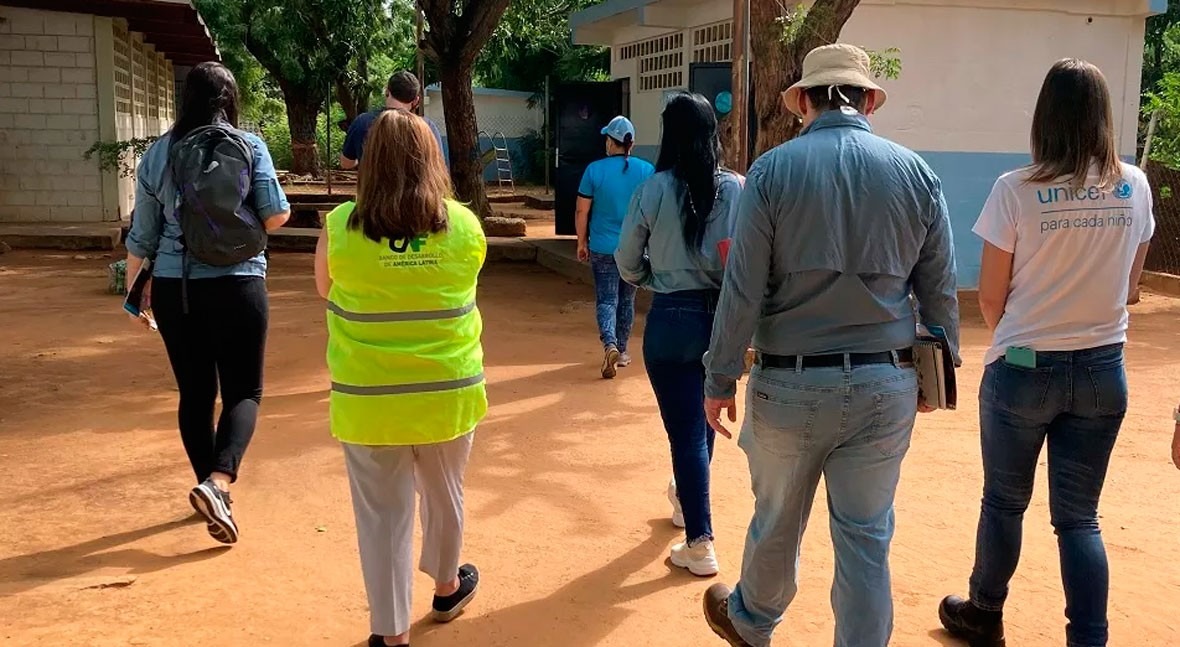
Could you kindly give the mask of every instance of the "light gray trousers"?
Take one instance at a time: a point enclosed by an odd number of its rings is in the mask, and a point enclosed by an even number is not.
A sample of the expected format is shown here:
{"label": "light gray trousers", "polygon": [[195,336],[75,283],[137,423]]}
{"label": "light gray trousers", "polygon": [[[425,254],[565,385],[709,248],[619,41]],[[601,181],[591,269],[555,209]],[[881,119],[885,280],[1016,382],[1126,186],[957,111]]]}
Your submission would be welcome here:
{"label": "light gray trousers", "polygon": [[415,491],[421,496],[420,513],[423,529],[423,544],[418,569],[438,581],[448,582],[457,576],[462,545],[463,523],[463,479],[475,432],[440,444],[414,446],[368,446],[343,444],[355,515],[362,570],[370,609],[372,634],[394,636],[407,632],[411,624],[412,561]]}

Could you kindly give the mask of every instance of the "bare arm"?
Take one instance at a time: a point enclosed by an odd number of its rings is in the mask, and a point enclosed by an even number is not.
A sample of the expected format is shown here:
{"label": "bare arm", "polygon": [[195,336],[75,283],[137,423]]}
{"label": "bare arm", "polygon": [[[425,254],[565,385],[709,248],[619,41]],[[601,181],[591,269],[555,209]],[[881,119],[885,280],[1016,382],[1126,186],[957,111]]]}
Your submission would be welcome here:
{"label": "bare arm", "polygon": [[588,246],[588,229],[592,200],[582,196],[578,196],[576,206],[576,215],[575,219],[578,247],[578,255],[580,260],[585,261],[589,259]]}
{"label": "bare arm", "polygon": [[981,267],[979,293],[979,304],[984,318],[989,330],[994,331],[1002,318],[1010,289],[1013,254],[1005,251],[985,241]]}
{"label": "bare arm", "polygon": [[351,159],[342,154],[339,157],[339,161],[340,167],[344,170],[351,170],[355,169],[359,165],[359,161]]}
{"label": "bare arm", "polygon": [[1150,247],[1150,243],[1143,243],[1138,248],[1134,260],[1129,279],[1128,305],[1134,305],[1140,302],[1140,282],[1146,259]]}
{"label": "bare arm", "polygon": [[321,232],[317,241],[314,264],[314,269],[317,292],[322,298],[327,299],[332,286],[332,280],[329,271],[327,253],[327,230],[326,226]]}
{"label": "bare arm", "polygon": [[271,232],[280,228],[289,220],[291,213],[289,209],[280,212],[266,218],[263,223],[266,231]]}

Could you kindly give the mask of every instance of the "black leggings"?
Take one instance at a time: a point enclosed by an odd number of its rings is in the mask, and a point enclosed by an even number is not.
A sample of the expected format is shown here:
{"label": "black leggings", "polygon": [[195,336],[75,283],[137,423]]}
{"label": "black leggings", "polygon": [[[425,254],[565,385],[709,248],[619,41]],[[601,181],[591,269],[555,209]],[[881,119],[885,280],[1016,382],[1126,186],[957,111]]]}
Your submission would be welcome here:
{"label": "black leggings", "polygon": [[[202,482],[214,472],[224,473],[236,480],[240,463],[254,432],[262,391],[263,363],[268,322],[268,298],[265,281],[262,277],[229,276],[209,279],[187,279],[188,314],[183,311],[181,279],[153,279],[151,305],[167,350],[179,391],[178,423],[183,443],[198,482]],[[222,410],[215,430],[212,420],[220,383]]]}

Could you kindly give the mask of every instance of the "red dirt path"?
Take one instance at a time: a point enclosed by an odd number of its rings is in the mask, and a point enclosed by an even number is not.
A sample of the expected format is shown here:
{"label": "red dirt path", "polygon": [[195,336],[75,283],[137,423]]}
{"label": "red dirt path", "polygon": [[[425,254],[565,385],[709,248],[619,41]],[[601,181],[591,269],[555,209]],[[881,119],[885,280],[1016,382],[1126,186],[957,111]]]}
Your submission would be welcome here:
{"label": "red dirt path", "polygon": [[[310,255],[278,255],[271,278],[272,326],[262,418],[235,494],[243,535],[238,547],[221,549],[190,519],[185,494],[191,478],[174,425],[176,396],[159,338],[132,329],[105,288],[105,258],[20,252],[0,259],[0,521],[0,643],[7,645],[358,645],[367,635],[367,617],[342,457],[326,428],[323,308],[314,294]],[[667,519],[668,450],[650,388],[639,364],[610,383],[595,379],[597,353],[589,289],[528,265],[497,265],[487,269],[481,294],[492,410],[478,434],[468,478],[468,555],[484,572],[484,589],[465,617],[446,627],[416,624],[413,645],[554,646],[718,645],[700,617],[699,596],[708,583],[669,569],[664,559],[677,534]],[[1102,510],[1112,569],[1112,646],[1180,645],[1180,474],[1168,463],[1169,409],[1180,399],[1180,301],[1149,296],[1136,310],[1129,354],[1133,405],[1114,457]],[[951,645],[939,631],[935,608],[941,595],[966,589],[980,488],[975,392],[985,337],[977,322],[967,331],[964,410],[921,418],[898,498],[898,534],[894,545],[895,645]],[[1026,545],[1008,611],[1009,645],[1062,646],[1064,618],[1054,538],[1048,525],[1043,473],[1026,525]],[[827,597],[832,567],[822,500],[806,541],[800,594],[775,640],[777,646],[830,646],[832,623]],[[735,580],[751,506],[744,457],[732,442],[720,442],[714,467],[714,510],[723,581]],[[419,576],[414,617],[425,618],[429,602],[428,582]]]}

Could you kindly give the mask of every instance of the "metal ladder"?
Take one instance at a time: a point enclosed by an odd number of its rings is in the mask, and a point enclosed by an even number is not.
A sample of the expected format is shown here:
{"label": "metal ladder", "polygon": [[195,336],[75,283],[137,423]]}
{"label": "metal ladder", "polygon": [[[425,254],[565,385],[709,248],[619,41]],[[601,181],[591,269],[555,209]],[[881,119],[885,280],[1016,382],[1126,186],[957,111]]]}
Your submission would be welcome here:
{"label": "metal ladder", "polygon": [[487,137],[492,147],[483,154],[484,165],[494,161],[496,165],[496,178],[499,189],[505,195],[516,195],[511,157],[506,138],[502,131],[498,131],[491,135],[481,129],[476,136],[481,139]]}

